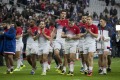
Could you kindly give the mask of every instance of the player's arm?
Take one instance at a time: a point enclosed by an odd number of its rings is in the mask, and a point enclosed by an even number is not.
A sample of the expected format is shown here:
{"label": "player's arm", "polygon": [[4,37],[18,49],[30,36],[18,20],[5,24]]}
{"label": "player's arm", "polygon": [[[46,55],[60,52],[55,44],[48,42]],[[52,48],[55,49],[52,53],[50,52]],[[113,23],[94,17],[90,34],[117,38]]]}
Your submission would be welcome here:
{"label": "player's arm", "polygon": [[20,39],[18,38],[22,37],[22,29],[18,29],[20,30],[17,30],[16,35],[16,39]]}
{"label": "player's arm", "polygon": [[81,28],[82,30],[81,34],[80,32],[80,37],[84,37],[87,33],[86,29],[85,28]]}
{"label": "player's arm", "polygon": [[38,39],[40,35],[40,31],[38,29],[34,34],[33,38],[34,40],[34,41]]}
{"label": "player's arm", "polygon": [[23,36],[19,34],[17,36],[16,34],[16,39],[18,39]]}
{"label": "player's arm", "polygon": [[64,27],[61,34],[61,38],[67,38],[69,37],[65,34],[66,32],[66,28]]}
{"label": "player's arm", "polygon": [[80,32],[80,30],[77,26],[76,31],[76,35],[72,37],[72,39],[76,40],[80,38],[81,37]]}
{"label": "player's arm", "polygon": [[100,41],[101,40],[101,36],[99,34],[98,37],[97,36],[96,41]]}
{"label": "player's arm", "polygon": [[47,34],[43,34],[46,39],[50,40],[51,38],[52,37],[45,35]]}
{"label": "player's arm", "polygon": [[80,38],[80,34],[76,34],[76,36],[74,36],[71,38],[75,40]]}
{"label": "player's arm", "polygon": [[93,37],[97,38],[98,36],[98,34],[91,32],[90,32]]}
{"label": "player's arm", "polygon": [[55,31],[56,29],[54,27],[51,33],[50,44],[52,44],[52,42],[56,34],[55,35]]}
{"label": "player's arm", "polygon": [[57,19],[55,22],[55,26],[52,32],[52,36],[51,36],[53,40],[55,38],[57,31],[58,23],[56,22],[60,19]]}
{"label": "player's arm", "polygon": [[37,35],[33,36],[33,39],[36,40],[38,39],[40,34],[38,33]]}
{"label": "player's arm", "polygon": [[55,34],[57,30],[56,29],[55,27],[51,33],[51,40],[53,40],[56,34]]}
{"label": "player's arm", "polygon": [[34,35],[34,34],[31,29],[27,29],[29,30],[27,31],[29,35],[35,36]]}
{"label": "player's arm", "polygon": [[44,37],[48,40],[52,39],[51,38],[50,36],[50,32],[49,29],[45,35],[44,28],[42,31]]}
{"label": "player's arm", "polygon": [[97,38],[98,36],[98,28],[96,27],[94,27],[94,33],[89,29],[87,29],[87,32],[91,34],[93,37]]}
{"label": "player's arm", "polygon": [[61,37],[63,38],[67,38],[67,35],[63,32],[62,31]]}
{"label": "player's arm", "polygon": [[110,37],[112,36],[112,31],[108,26],[108,36],[104,37],[104,41],[110,41]]}
{"label": "player's arm", "polygon": [[80,33],[80,37],[84,37],[87,33],[87,32],[83,33]]}
{"label": "player's arm", "polygon": [[100,31],[98,33],[98,37],[96,39],[97,42],[101,41],[101,30],[97,30]]}
{"label": "player's arm", "polygon": [[108,36],[109,37],[104,37],[104,41],[107,41],[105,42],[110,41],[110,37]]}

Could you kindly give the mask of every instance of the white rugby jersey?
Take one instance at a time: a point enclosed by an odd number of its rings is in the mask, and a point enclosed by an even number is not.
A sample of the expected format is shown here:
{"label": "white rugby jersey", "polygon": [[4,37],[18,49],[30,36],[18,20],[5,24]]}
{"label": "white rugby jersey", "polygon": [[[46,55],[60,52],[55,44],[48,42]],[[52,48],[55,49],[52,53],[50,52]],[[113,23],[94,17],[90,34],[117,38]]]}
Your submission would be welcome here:
{"label": "white rugby jersey", "polygon": [[[84,38],[85,38],[85,43],[93,43],[94,42],[95,43],[96,42],[96,38],[89,33],[87,33]],[[98,34],[98,30],[97,26],[92,24],[92,25],[89,26],[88,24],[86,27],[86,29],[90,29],[92,33],[97,34]]]}
{"label": "white rugby jersey", "polygon": [[34,43],[38,43],[38,40],[34,40],[33,37],[37,32],[38,31],[38,27],[35,26],[33,27],[28,28],[31,30],[32,34],[29,35],[27,39],[27,44]]}
{"label": "white rugby jersey", "polygon": [[61,38],[62,31],[64,27],[68,26],[68,20],[66,19],[62,20],[58,20],[56,25],[55,28],[57,29],[56,40],[61,42],[65,42],[65,39],[63,38]]}
{"label": "white rugby jersey", "polygon": [[22,43],[22,29],[21,27],[17,27],[16,30],[16,35],[21,35],[21,36],[18,40],[17,38],[16,40],[17,45],[18,43]]}
{"label": "white rugby jersey", "polygon": [[[49,44],[49,40],[45,38],[43,34],[42,33],[42,29],[38,30],[40,31],[40,35],[38,41],[38,42],[40,45],[48,43],[46,44]],[[44,32],[47,36],[51,36],[50,30],[46,28],[44,28]]]}

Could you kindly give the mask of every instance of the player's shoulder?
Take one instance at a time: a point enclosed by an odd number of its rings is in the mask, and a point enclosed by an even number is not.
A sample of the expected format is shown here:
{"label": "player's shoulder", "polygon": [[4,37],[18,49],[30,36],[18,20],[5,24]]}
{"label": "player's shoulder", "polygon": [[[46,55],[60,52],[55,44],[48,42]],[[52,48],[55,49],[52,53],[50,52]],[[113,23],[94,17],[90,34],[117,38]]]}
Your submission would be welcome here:
{"label": "player's shoulder", "polygon": [[18,30],[22,30],[22,27],[17,27],[16,29]]}
{"label": "player's shoulder", "polygon": [[72,27],[75,28],[79,29],[79,26],[75,25]]}
{"label": "player's shoulder", "polygon": [[94,24],[90,25],[95,28],[98,28],[98,26]]}
{"label": "player's shoulder", "polygon": [[50,29],[46,28],[45,27],[45,31],[50,31]]}
{"label": "player's shoulder", "polygon": [[79,22],[79,25],[82,26],[84,24],[81,22]]}
{"label": "player's shoulder", "polygon": [[34,29],[37,30],[38,30],[38,26],[34,26]]}
{"label": "player's shoulder", "polygon": [[55,26],[49,26],[49,29],[51,29],[55,28]]}
{"label": "player's shoulder", "polygon": [[38,28],[38,26],[34,26],[34,28]]}
{"label": "player's shoulder", "polygon": [[57,22],[61,20],[59,18],[54,21]]}

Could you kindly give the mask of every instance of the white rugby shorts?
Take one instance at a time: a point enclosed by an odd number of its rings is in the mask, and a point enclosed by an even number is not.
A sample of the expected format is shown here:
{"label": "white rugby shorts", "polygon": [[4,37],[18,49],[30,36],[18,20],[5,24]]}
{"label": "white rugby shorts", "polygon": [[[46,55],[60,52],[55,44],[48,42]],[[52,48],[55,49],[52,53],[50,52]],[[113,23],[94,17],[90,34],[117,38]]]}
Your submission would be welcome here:
{"label": "white rugby shorts", "polygon": [[37,54],[38,54],[38,43],[32,43],[28,44],[27,42],[26,51],[26,55]]}
{"label": "white rugby shorts", "polygon": [[96,50],[96,43],[94,42],[90,42],[92,43],[84,43],[83,50],[83,54],[88,54],[89,52],[93,52],[93,54]]}
{"label": "white rugby shorts", "polygon": [[23,47],[23,43],[16,43],[16,51],[22,51]]}
{"label": "white rugby shorts", "polygon": [[44,43],[46,44],[40,44],[38,48],[39,48],[38,51],[38,55],[46,54],[50,54],[49,53],[50,44],[48,43]]}

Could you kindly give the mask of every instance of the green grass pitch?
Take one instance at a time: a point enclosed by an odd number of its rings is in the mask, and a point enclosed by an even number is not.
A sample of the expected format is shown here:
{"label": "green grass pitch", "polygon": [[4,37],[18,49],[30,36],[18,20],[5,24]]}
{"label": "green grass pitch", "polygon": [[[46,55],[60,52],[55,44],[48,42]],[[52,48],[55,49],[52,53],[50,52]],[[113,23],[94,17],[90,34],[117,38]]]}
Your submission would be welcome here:
{"label": "green grass pitch", "polygon": [[[35,75],[30,75],[31,68],[29,64],[28,65],[27,61],[24,61],[24,62],[26,66],[26,67],[22,69],[22,70],[18,72],[14,72],[13,74],[4,74],[2,73],[6,71],[6,67],[4,66],[5,67],[0,67],[0,80],[120,80],[120,58],[113,58],[112,61],[112,66],[111,64],[112,71],[113,72],[111,72],[106,75],[99,75],[98,72],[98,65],[97,63],[98,59],[94,59],[94,72],[92,77],[88,77],[85,75],[80,73],[80,62],[78,61],[75,62],[75,67],[74,76],[61,75],[56,72],[55,65],[54,61],[52,62],[50,71],[48,71],[46,76],[41,76],[41,71],[42,73],[41,67],[38,61],[37,64],[37,69]],[[68,68],[67,69],[68,71]]]}

